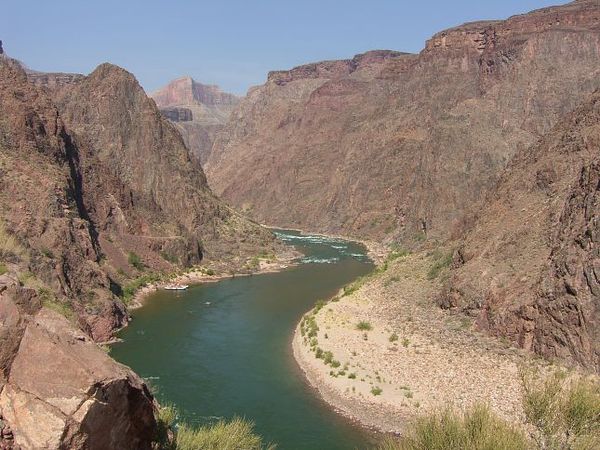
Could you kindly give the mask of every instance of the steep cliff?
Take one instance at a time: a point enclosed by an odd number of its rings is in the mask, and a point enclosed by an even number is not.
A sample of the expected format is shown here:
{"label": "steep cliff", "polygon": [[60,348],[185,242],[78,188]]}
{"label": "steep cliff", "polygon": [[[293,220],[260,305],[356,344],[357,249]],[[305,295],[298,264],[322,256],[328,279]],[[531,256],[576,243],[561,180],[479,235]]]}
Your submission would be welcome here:
{"label": "steep cliff", "polygon": [[455,254],[454,261],[456,268],[440,300],[443,307],[460,308],[476,317],[480,328],[508,338],[515,343],[548,357],[570,359],[600,372],[600,184],[600,92],[596,92],[586,104],[575,111],[533,147],[519,153],[509,165],[496,191],[490,195],[475,225]]}
{"label": "steep cliff", "polygon": [[160,114],[153,101],[147,97],[133,76],[120,68],[105,64],[86,77],[33,74],[33,84],[17,63],[4,57],[0,82],[0,152],[3,173],[0,194],[0,210],[3,233],[19,242],[21,256],[9,256],[26,278],[32,278],[75,312],[81,326],[97,340],[109,339],[113,331],[126,323],[128,314],[119,298],[121,286],[145,272],[167,272],[206,261],[218,263],[226,270],[240,269],[250,257],[262,251],[275,251],[276,242],[271,233],[243,218],[213,196],[208,188],[200,165],[192,159],[176,129]]}
{"label": "steep cliff", "polygon": [[261,222],[333,233],[405,240],[420,239],[425,231],[432,239],[458,235],[467,227],[483,195],[489,191],[512,156],[547,132],[559,117],[575,107],[600,84],[600,7],[597,1],[584,0],[498,21],[471,23],[436,34],[418,56],[386,51],[369,52],[349,60],[315,63],[287,71],[271,72],[265,85],[252,89],[234,112],[224,133],[220,134],[204,167],[210,184],[217,194]]}
{"label": "steep cliff", "polygon": [[135,374],[111,360],[79,327],[98,340],[108,339],[114,329],[126,323],[127,315],[123,304],[116,295],[117,285],[103,266],[103,255],[98,234],[82,189],[86,179],[76,147],[52,101],[40,89],[29,83],[25,73],[17,62],[3,57],[0,61],[0,343],[0,413],[2,417],[0,447],[5,448],[150,448],[156,427],[153,400],[145,385]]}
{"label": "steep cliff", "polygon": [[240,98],[232,94],[224,92],[217,86],[201,84],[190,77],[184,77],[172,81],[166,86],[151,94],[157,105],[165,116],[174,123],[179,130],[192,154],[201,164],[205,163],[211,151],[213,143],[217,134],[223,127],[227,121],[234,107],[239,104]]}

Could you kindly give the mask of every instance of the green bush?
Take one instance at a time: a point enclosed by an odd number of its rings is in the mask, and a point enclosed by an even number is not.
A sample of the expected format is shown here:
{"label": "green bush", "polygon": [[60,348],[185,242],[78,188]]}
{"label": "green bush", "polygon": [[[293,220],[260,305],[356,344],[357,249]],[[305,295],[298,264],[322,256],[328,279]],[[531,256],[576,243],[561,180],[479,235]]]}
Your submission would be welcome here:
{"label": "green bush", "polygon": [[372,395],[377,396],[381,394],[382,393],[382,389],[379,387],[373,387],[371,390]]}
{"label": "green bush", "polygon": [[148,273],[150,274],[145,274],[133,280],[122,288],[122,299],[125,304],[129,303],[139,289],[146,286],[146,285],[160,281],[162,281],[164,277],[160,274],[152,273]]}
{"label": "green bush", "polygon": [[396,342],[398,339],[399,338],[397,334],[395,332],[391,334],[388,339],[390,343],[391,342]]}
{"label": "green bush", "polygon": [[360,321],[356,326],[357,329],[363,331],[369,331],[373,329],[372,325],[368,322],[366,321]]}
{"label": "green bush", "polygon": [[583,450],[600,448],[600,382],[591,378],[568,378],[564,372],[558,371],[547,377],[540,377],[536,372],[523,374],[524,388],[524,409],[527,422],[535,428],[534,439],[540,448],[551,449]]}
{"label": "green bush", "polygon": [[261,437],[254,433],[253,427],[253,423],[237,417],[228,422],[220,421],[213,425],[196,428],[184,424],[180,425],[177,430],[175,438],[176,442],[175,450],[251,450],[274,449],[274,445],[265,445]]}
{"label": "green bush", "polygon": [[133,252],[129,252],[128,255],[128,263],[135,268],[141,271],[143,271],[145,267],[141,260],[141,258],[137,254]]}
{"label": "green bush", "polygon": [[530,449],[531,445],[524,433],[496,416],[490,411],[488,407],[479,405],[464,414],[460,414],[448,409],[444,411],[424,416],[416,420],[409,429],[405,437],[399,440],[388,439],[379,446],[377,450],[523,450]]}
{"label": "green bush", "polygon": [[7,265],[3,263],[0,263],[0,275],[5,275],[3,274],[7,273],[8,269]]}
{"label": "green bush", "polygon": [[451,265],[453,257],[453,252],[449,252],[445,254],[438,254],[434,255],[434,261],[428,272],[427,277],[429,280],[433,280],[439,276],[440,272]]}

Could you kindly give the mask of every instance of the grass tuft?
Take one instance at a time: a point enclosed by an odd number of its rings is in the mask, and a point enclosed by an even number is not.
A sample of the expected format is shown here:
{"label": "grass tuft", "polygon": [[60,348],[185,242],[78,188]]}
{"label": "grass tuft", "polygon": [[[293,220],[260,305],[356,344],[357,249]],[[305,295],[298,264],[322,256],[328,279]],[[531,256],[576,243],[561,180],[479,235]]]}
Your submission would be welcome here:
{"label": "grass tuft", "polygon": [[399,440],[387,439],[379,446],[377,450],[526,450],[531,448],[530,443],[524,433],[496,416],[485,406],[478,405],[462,415],[449,409],[421,417],[413,424],[407,435]]}
{"label": "grass tuft", "polygon": [[365,321],[361,321],[356,325],[356,329],[358,330],[365,331],[369,331],[373,329],[372,324],[371,326],[370,322]]}

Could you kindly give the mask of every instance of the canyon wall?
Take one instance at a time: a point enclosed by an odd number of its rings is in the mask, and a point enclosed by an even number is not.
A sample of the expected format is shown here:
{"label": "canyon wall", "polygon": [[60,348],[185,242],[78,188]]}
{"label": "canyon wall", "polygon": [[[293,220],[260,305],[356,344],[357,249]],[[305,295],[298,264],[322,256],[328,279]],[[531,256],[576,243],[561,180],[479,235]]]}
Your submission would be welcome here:
{"label": "canyon wall", "polygon": [[484,195],[489,192],[514,154],[535,142],[554,125],[558,118],[572,110],[600,85],[600,8],[597,2],[584,0],[498,21],[470,23],[434,35],[419,55],[376,50],[346,61],[328,61],[270,73],[266,84],[252,89],[233,113],[225,131],[219,134],[204,168],[211,186],[216,193],[260,222],[324,232],[409,242],[424,238],[440,239],[459,236],[470,225]]}
{"label": "canyon wall", "polygon": [[517,154],[501,178],[498,188],[490,194],[473,228],[461,243],[454,256],[454,270],[440,301],[442,307],[458,308],[476,318],[479,328],[509,339],[520,346],[548,357],[570,360],[600,372],[600,188],[600,90],[587,102],[567,117],[537,144]]}

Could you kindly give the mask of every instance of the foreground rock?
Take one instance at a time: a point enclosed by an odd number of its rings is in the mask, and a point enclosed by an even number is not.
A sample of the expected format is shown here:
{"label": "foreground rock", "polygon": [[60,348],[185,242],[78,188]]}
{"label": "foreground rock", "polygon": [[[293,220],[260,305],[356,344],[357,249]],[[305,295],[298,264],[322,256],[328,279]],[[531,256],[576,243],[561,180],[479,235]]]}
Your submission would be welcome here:
{"label": "foreground rock", "polygon": [[265,84],[251,90],[234,113],[224,133],[219,137],[205,166],[210,185],[217,193],[261,222],[336,234],[381,238],[389,236],[410,241],[422,238],[424,232],[433,239],[459,235],[471,223],[470,214],[478,210],[481,197],[493,187],[512,155],[530,145],[551,128],[557,119],[580,104],[600,83],[600,6],[596,0],[581,0],[566,5],[543,9],[503,21],[475,22],[441,32],[428,41],[424,50],[417,55],[386,51],[369,52],[349,60],[320,62],[270,74]]}
{"label": "foreground rock", "polygon": [[115,362],[101,349],[59,313],[43,307],[35,292],[13,282],[0,287],[0,331],[2,364],[0,405],[3,427],[2,434],[4,446],[26,449],[150,449],[156,430],[153,398],[142,380],[129,369]]}

